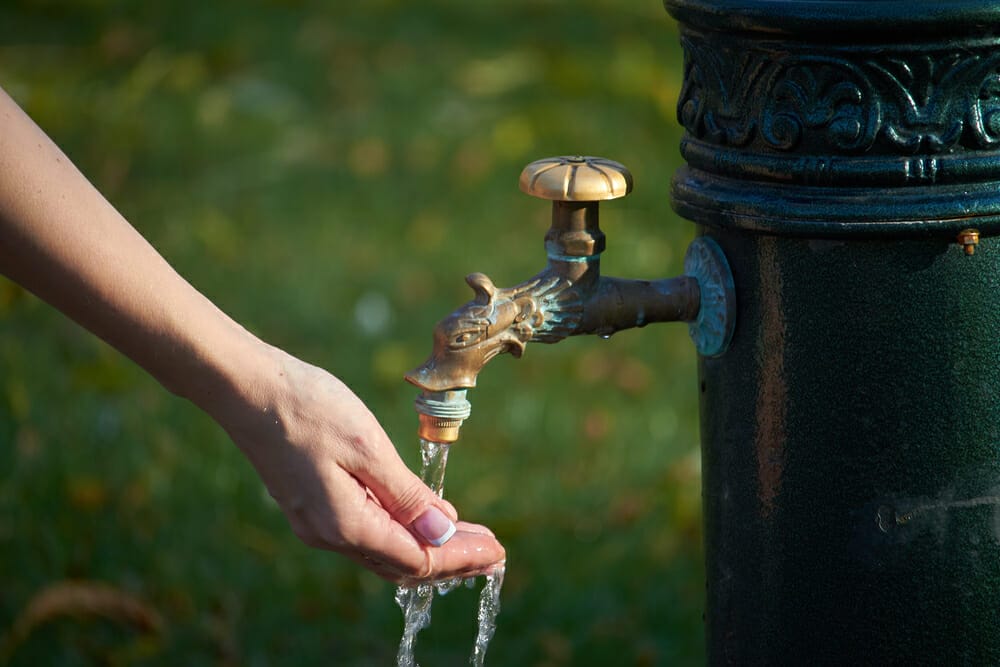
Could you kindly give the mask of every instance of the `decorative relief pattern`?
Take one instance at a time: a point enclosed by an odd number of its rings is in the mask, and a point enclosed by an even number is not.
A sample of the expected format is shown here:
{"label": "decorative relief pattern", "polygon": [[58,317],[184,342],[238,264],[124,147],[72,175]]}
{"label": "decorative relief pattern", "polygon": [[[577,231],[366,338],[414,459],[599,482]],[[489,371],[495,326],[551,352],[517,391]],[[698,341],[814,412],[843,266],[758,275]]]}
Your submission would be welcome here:
{"label": "decorative relief pattern", "polygon": [[812,154],[856,155],[866,153],[901,155],[923,155],[988,150],[1000,147],[1000,52],[984,48],[942,53],[847,53],[801,54],[786,50],[767,51],[747,43],[722,43],[713,39],[687,35],[682,40],[685,53],[685,78],[678,105],[678,119],[692,136],[719,146]]}

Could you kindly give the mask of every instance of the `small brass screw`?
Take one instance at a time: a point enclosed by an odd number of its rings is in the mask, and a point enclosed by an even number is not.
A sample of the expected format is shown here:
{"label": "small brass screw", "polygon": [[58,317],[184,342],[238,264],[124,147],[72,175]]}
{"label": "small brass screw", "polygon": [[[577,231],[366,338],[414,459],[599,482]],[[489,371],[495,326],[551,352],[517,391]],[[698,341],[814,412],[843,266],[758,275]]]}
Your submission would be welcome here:
{"label": "small brass screw", "polygon": [[979,242],[979,230],[972,228],[961,230],[957,237],[957,242],[963,246],[966,255],[971,256],[975,253],[976,246]]}

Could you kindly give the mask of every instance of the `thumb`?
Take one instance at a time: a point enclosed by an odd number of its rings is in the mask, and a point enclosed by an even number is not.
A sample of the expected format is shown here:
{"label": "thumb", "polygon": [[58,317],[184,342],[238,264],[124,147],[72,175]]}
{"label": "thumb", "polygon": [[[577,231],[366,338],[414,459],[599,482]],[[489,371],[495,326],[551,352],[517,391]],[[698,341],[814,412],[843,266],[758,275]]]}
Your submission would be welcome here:
{"label": "thumb", "polygon": [[456,533],[455,521],[458,517],[455,508],[436,494],[415,474],[405,464],[392,447],[391,454],[377,464],[355,473],[359,480],[369,489],[389,515],[399,523],[407,527],[425,542],[433,546],[442,546]]}

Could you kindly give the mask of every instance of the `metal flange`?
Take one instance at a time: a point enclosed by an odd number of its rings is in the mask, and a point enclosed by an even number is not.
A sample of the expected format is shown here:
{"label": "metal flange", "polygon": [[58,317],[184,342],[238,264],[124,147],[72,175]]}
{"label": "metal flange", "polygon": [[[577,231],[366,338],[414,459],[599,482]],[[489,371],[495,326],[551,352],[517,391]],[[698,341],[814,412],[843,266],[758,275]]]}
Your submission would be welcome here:
{"label": "metal flange", "polygon": [[735,285],[729,264],[720,246],[711,237],[703,236],[693,240],[686,253],[684,264],[685,274],[698,280],[700,292],[700,305],[697,318],[689,324],[689,333],[699,354],[706,357],[716,357],[725,353],[729,346],[735,329],[736,311]]}

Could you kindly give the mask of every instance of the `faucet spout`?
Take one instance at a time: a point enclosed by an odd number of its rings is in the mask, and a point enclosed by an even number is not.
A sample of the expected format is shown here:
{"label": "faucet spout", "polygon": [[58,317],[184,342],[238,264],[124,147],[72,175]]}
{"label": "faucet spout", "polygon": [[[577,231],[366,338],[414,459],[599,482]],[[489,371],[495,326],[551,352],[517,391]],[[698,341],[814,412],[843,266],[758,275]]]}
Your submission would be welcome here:
{"label": "faucet spout", "polygon": [[602,277],[595,281],[575,283],[550,266],[532,278],[511,288],[498,289],[484,274],[472,274],[465,279],[476,292],[476,298],[457,309],[435,327],[433,353],[423,364],[406,374],[405,379],[426,392],[442,392],[475,387],[477,374],[491,360],[504,352],[520,358],[528,342],[555,343],[569,336],[593,334],[610,337],[615,332],[656,322],[679,321],[694,322],[699,314],[701,292],[697,278],[686,276],[652,281]]}

